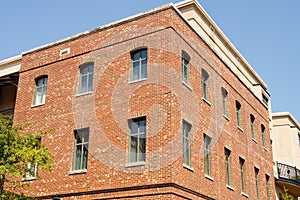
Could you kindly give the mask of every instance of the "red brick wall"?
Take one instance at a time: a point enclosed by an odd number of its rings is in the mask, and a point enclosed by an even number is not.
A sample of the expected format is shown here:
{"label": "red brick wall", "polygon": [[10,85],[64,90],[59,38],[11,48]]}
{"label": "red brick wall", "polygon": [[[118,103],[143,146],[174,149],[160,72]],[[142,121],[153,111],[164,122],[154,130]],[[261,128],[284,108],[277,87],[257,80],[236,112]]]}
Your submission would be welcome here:
{"label": "red brick wall", "polygon": [[[48,197],[56,195],[72,199],[69,194],[86,199],[97,198],[101,199],[121,197],[127,199],[135,198],[148,199],[242,199],[239,166],[239,157],[245,158],[247,196],[253,200],[256,196],[254,174],[254,165],[260,169],[260,186],[262,199],[266,199],[265,173],[273,180],[273,174],[270,144],[267,142],[267,151],[263,149],[260,133],[260,123],[266,127],[266,142],[270,141],[267,110],[195,33],[171,7],[136,19],[108,27],[77,38],[42,49],[28,53],[23,56],[15,113],[15,123],[29,123],[29,130],[34,131],[55,128],[42,141],[54,155],[55,161],[52,172],[39,170],[40,180],[30,181],[31,187],[23,190],[26,195]],[[146,115],[147,123],[146,164],[142,166],[127,167],[127,148],[128,119]],[[73,150],[74,130],[90,126],[89,154],[87,172],[82,174],[70,174]],[[148,67],[147,80],[129,84],[130,51],[140,47],[148,47]],[[94,62],[94,73],[93,92],[85,95],[77,95],[79,65],[89,61]],[[192,169],[183,168],[181,123],[183,119],[192,125]],[[47,97],[44,105],[32,107],[35,83],[33,79],[44,74],[48,75]],[[212,180],[205,178],[203,162],[203,133],[212,136]],[[181,53],[183,49],[191,56],[190,87],[181,82]],[[232,190],[226,188],[225,176],[224,147],[231,149]],[[203,67],[209,74],[209,103],[201,98],[201,71]],[[228,92],[228,121],[222,115],[221,87],[225,87]],[[235,104],[236,99],[242,104],[242,131],[237,128]],[[250,113],[256,117],[256,125],[257,143],[251,140]],[[70,47],[70,54],[60,57],[58,51]],[[129,191],[129,187],[136,187]]]}

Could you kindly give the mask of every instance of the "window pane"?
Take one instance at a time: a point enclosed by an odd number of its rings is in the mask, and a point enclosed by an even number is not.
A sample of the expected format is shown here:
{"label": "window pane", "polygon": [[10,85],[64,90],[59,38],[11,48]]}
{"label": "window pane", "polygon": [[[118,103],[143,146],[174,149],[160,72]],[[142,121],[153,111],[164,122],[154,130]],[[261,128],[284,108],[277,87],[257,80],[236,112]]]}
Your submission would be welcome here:
{"label": "window pane", "polygon": [[[140,132],[142,133],[146,132],[146,120],[142,120],[139,122],[140,128]],[[142,135],[145,137],[145,134]]]}
{"label": "window pane", "polygon": [[147,50],[145,49],[146,50],[142,50],[141,53],[141,57],[143,58],[147,58]]}
{"label": "window pane", "polygon": [[75,170],[76,170],[80,169],[81,159],[82,151],[82,147],[81,145],[77,145],[76,147],[75,160]]}
{"label": "window pane", "polygon": [[134,80],[138,80],[139,78],[139,69],[140,71],[139,67],[140,69],[139,62],[134,62],[133,65],[133,78]]}
{"label": "window pane", "polygon": [[145,161],[145,153],[146,141],[145,134],[142,134],[140,139],[139,146],[139,161]]}
{"label": "window pane", "polygon": [[142,66],[140,67],[142,67],[141,71],[141,75],[142,77],[140,78],[146,78],[147,74],[147,60],[143,60],[142,62]]}
{"label": "window pane", "polygon": [[138,153],[137,144],[138,140],[137,136],[131,136],[130,139],[130,162],[137,162],[137,151]]}
{"label": "window pane", "polygon": [[87,91],[87,75],[86,77],[85,75],[81,77],[81,92],[83,93]]}
{"label": "window pane", "polygon": [[93,79],[93,74],[89,74],[88,79],[88,91],[92,91]]}

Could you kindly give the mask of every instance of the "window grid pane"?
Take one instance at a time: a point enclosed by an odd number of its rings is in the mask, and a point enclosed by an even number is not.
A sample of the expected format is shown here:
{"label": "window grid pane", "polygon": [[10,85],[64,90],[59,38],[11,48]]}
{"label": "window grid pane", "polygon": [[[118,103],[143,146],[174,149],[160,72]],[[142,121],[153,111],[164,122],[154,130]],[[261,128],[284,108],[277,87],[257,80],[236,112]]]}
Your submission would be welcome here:
{"label": "window grid pane", "polygon": [[222,91],[222,99],[223,111],[223,115],[227,116],[228,112],[227,114],[227,92],[223,87],[221,91]]}
{"label": "window grid pane", "polygon": [[265,136],[265,128],[262,124],[261,127],[262,134],[261,132],[262,136],[262,143],[263,147],[266,147]]}
{"label": "window grid pane", "polygon": [[190,135],[191,125],[185,121],[183,121],[182,124],[183,141],[183,161],[185,165],[190,166],[191,166],[191,146]]}
{"label": "window grid pane", "polygon": [[80,72],[79,89],[79,93],[84,93],[92,91],[93,82],[94,64],[92,63],[87,63],[89,64],[82,65],[80,68]]}
{"label": "window grid pane", "polygon": [[134,81],[147,78],[147,49],[142,49],[144,50],[140,50],[131,54],[132,62],[130,72],[130,81]]}
{"label": "window grid pane", "polygon": [[74,131],[74,152],[73,165],[72,170],[80,170],[85,169],[87,168],[88,152],[89,131],[89,129],[88,128],[84,128],[86,129],[82,129]]}
{"label": "window grid pane", "polygon": [[34,99],[34,105],[38,105],[43,104],[45,103],[47,87],[47,77],[43,77],[45,78],[42,78],[36,81],[36,85]]}
{"label": "window grid pane", "polygon": [[230,161],[230,154],[231,154],[230,150],[229,150],[225,148],[225,159],[226,175],[226,184],[230,186],[231,184],[231,176]]}
{"label": "window grid pane", "polygon": [[210,142],[211,144],[211,138],[209,136],[205,135],[204,136],[204,170],[205,174],[211,176],[212,169],[211,168],[211,147]]}
{"label": "window grid pane", "polygon": [[185,83],[189,84],[189,72],[190,74],[189,69],[189,61],[184,58],[182,58],[182,81]]}
{"label": "window grid pane", "polygon": [[250,115],[251,125],[251,132],[252,138],[256,139],[255,138],[255,119],[253,115]]}
{"label": "window grid pane", "polygon": [[128,162],[131,163],[137,162],[141,162],[146,160],[146,118],[142,117],[144,118],[140,118],[131,120],[129,124],[130,128],[130,132],[128,142],[128,154],[129,154],[128,158]]}
{"label": "window grid pane", "polygon": [[246,190],[245,175],[244,161],[245,162],[242,158],[239,159],[240,163],[240,168],[241,178],[241,182],[242,192],[246,194]]}
{"label": "window grid pane", "polygon": [[256,185],[257,199],[259,200],[260,198],[260,194],[259,179],[259,169],[255,168],[255,181]]}
{"label": "window grid pane", "polygon": [[271,193],[270,189],[271,185],[270,187],[270,178],[267,174],[266,176],[266,184],[267,196],[267,200],[270,200],[271,198],[271,194],[270,191]]}
{"label": "window grid pane", "polygon": [[240,127],[241,127],[241,107],[240,103],[236,101],[236,106],[237,120],[237,126]]}

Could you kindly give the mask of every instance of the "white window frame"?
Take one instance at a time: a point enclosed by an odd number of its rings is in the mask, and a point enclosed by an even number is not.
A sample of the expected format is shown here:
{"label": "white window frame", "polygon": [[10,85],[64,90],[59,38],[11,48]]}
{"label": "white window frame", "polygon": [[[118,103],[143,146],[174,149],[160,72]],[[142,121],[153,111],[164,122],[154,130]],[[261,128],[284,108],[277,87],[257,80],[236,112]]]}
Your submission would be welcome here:
{"label": "white window frame", "polygon": [[47,91],[48,80],[48,76],[41,76],[35,80],[36,85],[35,86],[34,100],[33,104],[34,106],[41,105],[45,104]]}

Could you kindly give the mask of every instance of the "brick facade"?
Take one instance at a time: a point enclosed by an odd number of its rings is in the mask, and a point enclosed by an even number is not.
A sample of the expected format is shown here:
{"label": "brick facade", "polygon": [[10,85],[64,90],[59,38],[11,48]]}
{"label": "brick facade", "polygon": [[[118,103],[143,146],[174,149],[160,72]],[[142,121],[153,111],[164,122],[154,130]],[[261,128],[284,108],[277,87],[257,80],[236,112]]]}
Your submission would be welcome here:
{"label": "brick facade", "polygon": [[[46,145],[54,156],[53,172],[39,170],[40,179],[30,181],[30,187],[21,189],[26,195],[48,199],[57,196],[63,199],[240,199],[256,199],[256,191],[254,173],[254,167],[259,168],[260,190],[261,199],[267,199],[265,174],[273,181],[273,173],[269,131],[268,110],[239,79],[202,40],[172,6],[167,6],[109,26],[99,28],[82,35],[28,52],[23,55],[14,119],[16,123],[28,123],[30,132],[51,128],[55,128],[41,140]],[[128,164],[128,119],[146,116],[146,162],[136,166]],[[89,127],[89,150],[87,170],[80,173],[71,173],[74,144],[74,130]],[[136,82],[129,82],[129,74],[131,63],[130,52],[139,48],[147,48],[147,79]],[[93,91],[83,95],[77,95],[79,80],[79,66],[87,62],[94,62]],[[182,120],[191,124],[191,167],[183,166],[182,145]],[[32,106],[35,87],[35,78],[48,75],[47,95],[45,104],[38,106]],[[211,160],[212,174],[208,176],[204,174],[204,166],[203,139],[205,133],[212,138],[211,147]],[[182,82],[181,61],[182,50],[190,55],[190,85]],[[232,183],[230,188],[226,186],[224,146],[231,150],[231,169]],[[209,87],[208,100],[202,100],[201,75],[202,68],[209,74]],[[245,160],[246,195],[241,195],[239,156]],[[227,90],[228,118],[222,115],[222,103],[221,86]],[[255,116],[256,140],[251,139],[250,113]],[[236,109],[236,99],[241,105],[241,129],[237,128]],[[266,148],[262,147],[260,128],[262,123],[266,128]],[[70,54],[60,56],[60,50],[70,48]],[[271,187],[271,200],[274,193],[274,183]]]}

